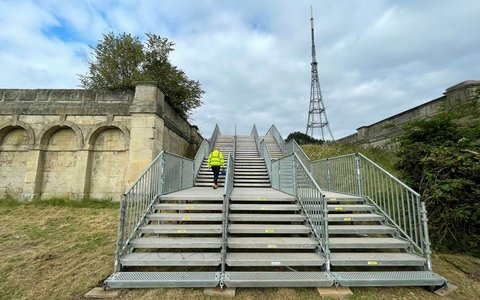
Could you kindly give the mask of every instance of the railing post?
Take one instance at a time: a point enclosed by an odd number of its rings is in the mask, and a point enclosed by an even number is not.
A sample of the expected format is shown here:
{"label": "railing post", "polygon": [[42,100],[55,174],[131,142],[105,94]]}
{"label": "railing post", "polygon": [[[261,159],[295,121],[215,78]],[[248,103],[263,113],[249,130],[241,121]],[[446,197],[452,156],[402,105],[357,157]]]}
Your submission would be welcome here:
{"label": "railing post", "polygon": [[330,273],[330,257],[329,242],[328,221],[328,207],[324,193],[323,195],[322,193],[321,198],[323,209],[323,237],[322,242],[324,243],[325,259],[326,271]]}
{"label": "railing post", "polygon": [[292,164],[292,171],[293,179],[292,177],[293,189],[293,195],[297,196],[297,185],[296,170],[296,166],[295,157],[293,157]]}
{"label": "railing post", "polygon": [[327,161],[327,182],[328,190],[330,190],[331,192],[332,188],[331,167],[331,162],[328,158]]}
{"label": "railing post", "polygon": [[119,261],[120,256],[123,249],[125,226],[125,220],[126,210],[127,196],[125,193],[121,203],[120,210],[120,214],[119,218],[120,224],[118,232],[118,237],[116,251],[116,255],[114,267],[114,272],[119,272],[121,271],[121,267]]}
{"label": "railing post", "polygon": [[423,234],[423,246],[424,256],[427,261],[427,269],[428,271],[432,271],[431,253],[429,236],[428,231],[428,220],[426,207],[424,202],[421,202],[421,214],[422,218]]}
{"label": "railing post", "polygon": [[356,172],[355,170],[356,176],[357,194],[359,196],[363,196],[362,186],[361,169],[360,156],[357,154],[359,153],[355,153],[355,161],[356,167],[355,165]]}

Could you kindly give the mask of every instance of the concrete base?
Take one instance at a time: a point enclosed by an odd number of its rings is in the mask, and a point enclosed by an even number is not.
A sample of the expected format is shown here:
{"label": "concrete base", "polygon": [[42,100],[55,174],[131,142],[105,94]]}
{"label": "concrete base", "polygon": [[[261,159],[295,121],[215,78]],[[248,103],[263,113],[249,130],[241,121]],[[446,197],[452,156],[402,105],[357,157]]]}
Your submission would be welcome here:
{"label": "concrete base", "polygon": [[108,288],[104,291],[102,287],[96,287],[84,295],[85,298],[94,299],[113,299],[121,295],[122,289],[110,289]]}
{"label": "concrete base", "polygon": [[210,296],[220,296],[232,298],[235,297],[236,288],[229,288],[225,287],[223,290],[217,287],[215,288],[205,288],[204,290],[204,294]]}
{"label": "concrete base", "polygon": [[352,295],[354,293],[347,287],[336,287],[338,288],[333,287],[330,287],[326,288],[317,288],[317,290],[320,296],[325,297],[329,297],[333,298],[342,299],[346,298],[348,295]]}
{"label": "concrete base", "polygon": [[457,286],[451,284],[447,284],[434,291],[434,293],[442,297],[446,296],[450,294],[458,288]]}

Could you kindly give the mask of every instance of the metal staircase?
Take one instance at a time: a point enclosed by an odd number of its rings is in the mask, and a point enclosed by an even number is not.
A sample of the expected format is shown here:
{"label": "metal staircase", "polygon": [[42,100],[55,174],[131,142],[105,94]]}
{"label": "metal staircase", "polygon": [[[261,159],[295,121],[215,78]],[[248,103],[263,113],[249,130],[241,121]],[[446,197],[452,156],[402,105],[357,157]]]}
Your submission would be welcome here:
{"label": "metal staircase", "polygon": [[[309,286],[316,287],[337,285],[348,286],[425,286],[436,287],[448,284],[444,278],[432,272],[425,209],[419,195],[368,159],[358,154],[311,162],[294,140],[287,145],[273,125],[264,137],[259,137],[255,125],[250,136],[222,136],[217,125],[210,140],[203,142],[193,161],[164,151],[155,159],[145,172],[127,192],[121,205],[119,233],[114,273],[104,283],[104,287],[121,288],[166,287],[292,287]],[[215,146],[221,147],[227,164],[227,174],[221,177],[222,189],[211,189],[213,176],[206,167],[206,158]]]}

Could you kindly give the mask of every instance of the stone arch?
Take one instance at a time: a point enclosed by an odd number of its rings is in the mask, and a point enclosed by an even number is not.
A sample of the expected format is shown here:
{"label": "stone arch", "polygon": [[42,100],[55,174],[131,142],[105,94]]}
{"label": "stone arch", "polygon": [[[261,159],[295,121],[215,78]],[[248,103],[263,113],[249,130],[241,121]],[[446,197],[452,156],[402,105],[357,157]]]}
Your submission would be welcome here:
{"label": "stone arch", "polygon": [[77,148],[79,149],[83,148],[84,142],[83,137],[83,133],[78,125],[70,121],[60,121],[54,122],[49,124],[40,132],[38,141],[42,150],[45,150],[50,140],[51,136],[61,129],[69,128],[74,131],[77,137]]}
{"label": "stone arch", "polygon": [[13,121],[2,123],[4,124],[0,124],[0,145],[2,144],[3,140],[8,133],[16,128],[23,128],[25,131],[28,137],[28,144],[32,147],[35,143],[35,135],[33,130],[30,125],[24,122],[16,120],[11,120]]}
{"label": "stone arch", "polygon": [[103,125],[97,124],[87,139],[88,147],[90,151],[89,160],[88,192],[91,198],[104,199],[110,198],[114,200],[120,200],[125,190],[125,177],[128,158],[129,133],[125,126],[115,126],[119,124],[114,124],[100,123]]}
{"label": "stone arch", "polygon": [[79,140],[82,137],[77,126],[77,130],[72,126],[57,124],[50,127],[43,132],[40,139],[40,144],[43,151],[43,169],[41,196],[42,198],[63,197],[71,197],[76,198],[79,194],[83,194],[83,190],[78,186],[79,176],[84,176],[82,173],[82,162],[80,158],[79,151],[82,144]]}
{"label": "stone arch", "polygon": [[85,140],[89,149],[92,149],[99,135],[105,130],[116,128],[123,132],[125,139],[125,149],[128,150],[129,146],[130,137],[130,133],[127,127],[123,124],[119,122],[114,121],[110,122],[106,122],[98,123],[94,125],[90,131],[86,136]]}
{"label": "stone arch", "polygon": [[33,137],[33,130],[26,124],[16,124],[10,121],[7,125],[3,124],[0,127],[0,194],[9,194],[18,199],[23,192],[25,176],[27,171],[27,165],[29,158],[29,150],[31,149]]}

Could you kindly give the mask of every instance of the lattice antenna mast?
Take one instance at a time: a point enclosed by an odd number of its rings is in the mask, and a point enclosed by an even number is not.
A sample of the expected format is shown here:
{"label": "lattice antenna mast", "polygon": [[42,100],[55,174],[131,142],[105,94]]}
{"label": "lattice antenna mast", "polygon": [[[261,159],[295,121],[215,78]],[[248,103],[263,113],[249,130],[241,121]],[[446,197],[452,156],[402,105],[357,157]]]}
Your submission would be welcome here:
{"label": "lattice antenna mast", "polygon": [[321,139],[325,141],[325,130],[329,133],[331,140],[335,140],[334,139],[332,132],[329,126],[328,120],[326,114],[325,107],[323,103],[322,96],[318,74],[316,56],[314,37],[314,27],[313,10],[311,6],[311,28],[312,50],[311,77],[311,82],[310,101],[308,119],[306,131],[306,134],[312,136],[313,138],[316,131],[321,131]]}

